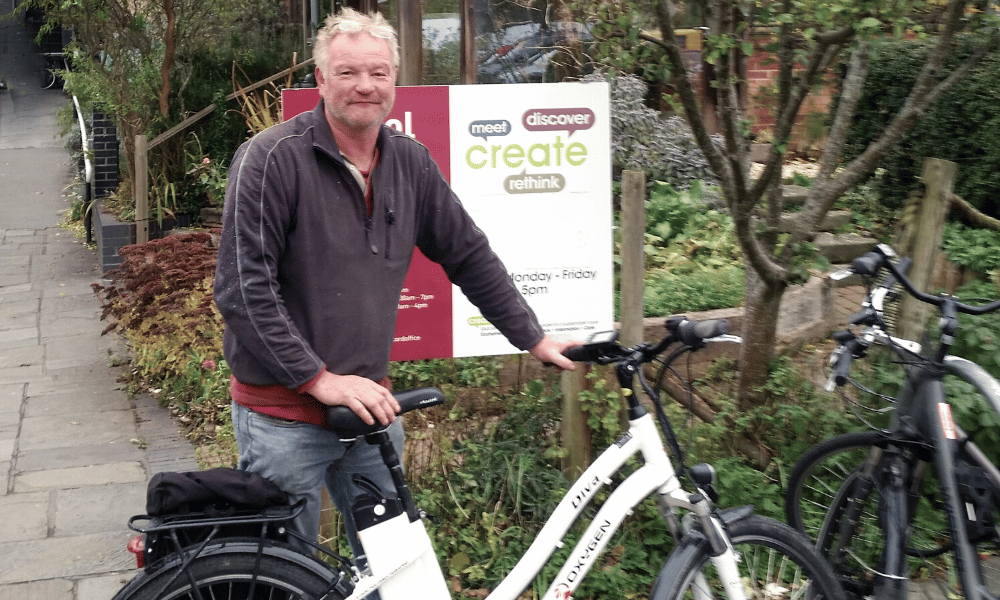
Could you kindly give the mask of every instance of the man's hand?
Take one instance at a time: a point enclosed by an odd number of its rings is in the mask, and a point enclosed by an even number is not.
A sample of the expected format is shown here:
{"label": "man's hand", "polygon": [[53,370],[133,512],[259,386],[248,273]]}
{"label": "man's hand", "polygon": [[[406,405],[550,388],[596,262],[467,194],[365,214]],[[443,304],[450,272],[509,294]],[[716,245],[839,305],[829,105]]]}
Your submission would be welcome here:
{"label": "man's hand", "polygon": [[389,390],[366,378],[357,376],[344,376],[336,375],[324,370],[315,383],[303,391],[327,406],[343,405],[348,407],[369,425],[375,424],[376,420],[383,425],[388,425],[394,421],[400,408],[398,403]]}
{"label": "man's hand", "polygon": [[575,370],[576,364],[561,354],[567,348],[580,345],[582,343],[573,341],[569,342],[560,342],[546,335],[544,338],[529,350],[530,353],[544,363],[554,365],[564,370]]}

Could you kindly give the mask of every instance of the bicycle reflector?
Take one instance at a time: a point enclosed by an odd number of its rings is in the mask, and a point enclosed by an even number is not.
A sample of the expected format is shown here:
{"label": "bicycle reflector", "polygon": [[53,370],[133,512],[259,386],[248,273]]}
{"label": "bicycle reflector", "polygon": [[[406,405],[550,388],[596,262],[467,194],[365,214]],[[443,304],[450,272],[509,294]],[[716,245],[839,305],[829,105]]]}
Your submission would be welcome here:
{"label": "bicycle reflector", "polygon": [[133,538],[127,543],[127,550],[135,555],[136,563],[136,568],[144,568],[145,558],[145,549],[143,540],[141,535]]}

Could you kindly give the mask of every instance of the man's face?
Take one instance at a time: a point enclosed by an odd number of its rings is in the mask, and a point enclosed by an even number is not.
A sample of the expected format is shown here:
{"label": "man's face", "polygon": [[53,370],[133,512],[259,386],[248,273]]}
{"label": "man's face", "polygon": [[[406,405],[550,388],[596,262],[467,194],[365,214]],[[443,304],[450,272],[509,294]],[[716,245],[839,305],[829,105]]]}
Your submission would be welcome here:
{"label": "man's face", "polygon": [[388,115],[394,103],[395,93],[396,70],[393,66],[387,40],[373,36],[365,31],[355,33],[341,33],[334,37],[330,44],[328,71],[324,74],[317,68],[316,77],[320,94],[324,101],[326,116],[332,127],[361,131],[378,127]]}

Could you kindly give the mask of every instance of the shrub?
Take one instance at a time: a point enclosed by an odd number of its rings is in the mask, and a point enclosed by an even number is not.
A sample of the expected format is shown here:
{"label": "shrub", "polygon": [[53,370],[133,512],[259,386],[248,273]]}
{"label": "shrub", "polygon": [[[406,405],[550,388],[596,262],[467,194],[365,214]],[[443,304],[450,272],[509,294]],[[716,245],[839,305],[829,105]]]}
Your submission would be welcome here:
{"label": "shrub", "polygon": [[634,170],[646,173],[647,179],[664,182],[678,190],[686,190],[696,181],[715,182],[705,159],[685,121],[679,117],[662,118],[658,112],[646,106],[644,102],[647,92],[647,84],[637,77],[630,75],[615,75],[593,74],[583,77],[582,81],[608,81],[610,85],[610,99],[612,160],[615,171]]}
{"label": "shrub", "polygon": [[130,390],[149,389],[161,391],[161,403],[169,403],[184,424],[198,432],[207,428],[211,434],[217,426],[227,426],[229,399],[228,393],[229,371],[222,354],[223,321],[212,301],[212,286],[217,252],[208,233],[192,233],[172,236],[142,244],[127,246],[121,249],[124,260],[121,266],[107,274],[113,283],[109,286],[93,285],[104,301],[103,319],[112,319],[104,333],[119,330],[133,355],[129,384]]}
{"label": "shrub", "polygon": [[[996,81],[1000,80],[1000,51],[994,50],[974,69],[937,100],[914,128],[882,162],[885,172],[876,182],[876,190],[884,199],[886,210],[893,211],[902,206],[910,190],[918,188],[924,157],[932,157],[955,161],[961,165],[955,189],[956,193],[987,214],[997,216],[1000,206],[997,193],[1000,189],[1000,95],[996,94]],[[849,137],[845,158],[855,157],[882,132],[903,104],[925,60],[932,39],[928,41],[886,41],[873,46],[870,62],[870,72],[866,81]],[[973,50],[973,38],[967,36],[959,39],[959,46],[946,69],[967,58]]]}
{"label": "shrub", "polygon": [[654,186],[648,203],[646,241],[646,268],[644,298],[644,311],[647,316],[657,316],[738,306],[742,304],[745,286],[744,271],[733,232],[732,219],[723,213],[708,209],[697,200],[700,186],[696,183],[685,195],[674,191],[669,185],[657,182]]}
{"label": "shrub", "polygon": [[960,224],[951,223],[945,226],[942,242],[942,246],[950,261],[956,265],[981,274],[986,274],[1000,269],[1000,232],[991,230],[966,227]]}

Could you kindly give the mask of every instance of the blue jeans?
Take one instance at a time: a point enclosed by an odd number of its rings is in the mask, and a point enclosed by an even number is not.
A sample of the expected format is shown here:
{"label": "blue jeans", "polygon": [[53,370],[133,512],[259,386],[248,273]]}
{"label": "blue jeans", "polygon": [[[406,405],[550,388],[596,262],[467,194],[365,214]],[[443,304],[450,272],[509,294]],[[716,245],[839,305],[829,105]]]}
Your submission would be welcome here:
{"label": "blue jeans", "polygon": [[[385,492],[396,493],[391,476],[382,459],[378,447],[359,439],[353,442],[343,442],[331,431],[315,425],[267,416],[233,402],[232,419],[239,451],[239,468],[259,474],[277,484],[279,488],[288,493],[293,503],[302,498],[308,499],[305,508],[290,526],[310,540],[318,539],[321,504],[321,485],[325,484],[336,507],[344,518],[349,542],[356,558],[363,556],[351,508],[359,490],[351,481],[352,474],[359,473],[370,479]],[[401,418],[387,428],[398,455],[402,458],[404,437]],[[289,540],[308,555],[315,551],[295,540]]]}

